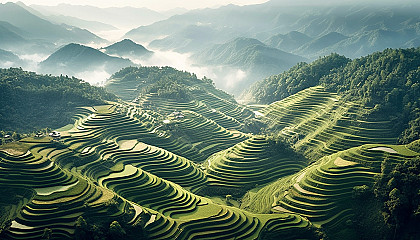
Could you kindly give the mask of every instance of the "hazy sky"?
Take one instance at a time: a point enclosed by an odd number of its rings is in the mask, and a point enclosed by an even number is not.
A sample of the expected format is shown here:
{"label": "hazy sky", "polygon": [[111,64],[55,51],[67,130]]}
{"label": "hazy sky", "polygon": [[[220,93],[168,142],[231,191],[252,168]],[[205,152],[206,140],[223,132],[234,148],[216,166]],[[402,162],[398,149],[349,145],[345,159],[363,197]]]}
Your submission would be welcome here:
{"label": "hazy sky", "polygon": [[[27,5],[35,4],[40,5],[48,5],[52,6],[57,5],[61,3],[67,3],[75,5],[90,5],[102,7],[120,7],[127,6],[140,7],[144,7],[149,8],[155,10],[167,10],[179,7],[184,8],[190,9],[210,7],[225,5],[232,3],[233,4],[239,5],[256,4],[266,2],[269,0],[139,0],[73,0],[20,0]],[[0,0],[1,3],[11,2],[9,1]]]}

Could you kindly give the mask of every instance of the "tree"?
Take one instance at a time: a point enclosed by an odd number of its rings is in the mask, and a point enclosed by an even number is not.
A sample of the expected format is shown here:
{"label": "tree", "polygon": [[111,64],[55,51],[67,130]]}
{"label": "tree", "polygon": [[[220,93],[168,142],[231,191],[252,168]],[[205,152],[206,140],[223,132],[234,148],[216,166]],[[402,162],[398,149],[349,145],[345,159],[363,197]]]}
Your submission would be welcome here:
{"label": "tree", "polygon": [[109,235],[111,240],[116,239],[114,240],[121,239],[126,235],[126,231],[122,228],[118,221],[114,221],[110,224],[109,229]]}

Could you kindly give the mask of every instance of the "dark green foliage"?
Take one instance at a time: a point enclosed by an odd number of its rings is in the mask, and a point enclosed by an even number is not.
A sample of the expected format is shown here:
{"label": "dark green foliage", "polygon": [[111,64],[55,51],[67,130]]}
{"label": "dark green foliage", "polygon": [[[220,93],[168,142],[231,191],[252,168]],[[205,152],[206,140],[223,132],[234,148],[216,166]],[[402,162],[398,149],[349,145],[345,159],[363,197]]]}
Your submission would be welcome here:
{"label": "dark green foliage", "polygon": [[[155,93],[164,98],[175,99],[182,102],[191,101],[193,98],[190,93],[192,91],[207,90],[223,98],[233,101],[233,97],[222,91],[215,89],[212,80],[205,77],[199,80],[195,74],[184,71],[180,71],[170,67],[158,67],[128,67],[123,69],[111,76],[111,81],[107,82],[106,89],[120,96],[124,100],[132,100],[140,94]],[[136,89],[132,91],[128,91],[126,90]]]}
{"label": "dark green foliage", "polygon": [[310,64],[304,63],[300,63],[283,73],[269,77],[253,85],[249,91],[257,103],[268,104],[278,100],[280,100],[296,93],[309,87],[319,85],[320,78],[331,73],[330,71],[344,66],[351,60],[337,54],[331,54],[331,55],[317,60]]}
{"label": "dark green foliage", "polygon": [[346,96],[351,100],[360,101],[364,106],[373,108],[375,114],[381,117],[392,120],[396,120],[396,129],[399,133],[404,132],[400,137],[400,143],[408,143],[419,138],[418,132],[420,119],[420,48],[416,49],[386,49],[385,51],[372,54],[362,58],[356,59],[349,63],[342,69],[338,69],[332,74],[324,77],[319,81],[326,89]]}
{"label": "dark green foliage", "polygon": [[334,54],[320,59],[310,64],[301,63],[281,74],[266,79],[254,85],[249,91],[254,99],[259,103],[265,104],[280,100],[306,88],[318,85],[324,86],[328,91],[335,92],[344,97],[349,101],[359,102],[365,107],[372,109],[371,116],[394,121],[394,131],[399,137],[399,143],[406,144],[419,138],[420,117],[420,48],[413,49],[388,49],[351,61],[344,57]]}
{"label": "dark green foliage", "polygon": [[55,77],[48,75],[38,75],[32,72],[26,72],[19,68],[12,68],[8,69],[0,69],[0,129],[7,131],[30,132],[46,127],[55,128],[61,127],[71,122],[76,107],[102,104],[106,100],[116,100],[115,96],[98,87],[93,87],[88,83],[76,78],[70,78],[66,76]]}
{"label": "dark green foliage", "polygon": [[417,141],[414,141],[407,145],[407,149],[408,148],[413,151],[420,153],[420,140],[415,140]]}
{"label": "dark green foliage", "polygon": [[369,186],[365,185],[361,185],[363,186],[357,186],[353,187],[353,197],[356,198],[364,198],[370,194],[370,190]]}
{"label": "dark green foliage", "polygon": [[109,229],[109,233],[110,239],[116,239],[114,240],[121,239],[126,235],[126,232],[121,226],[118,222],[119,221],[114,221],[110,224]]}
{"label": "dark green foliage", "polygon": [[383,202],[383,210],[384,221],[395,230],[396,236],[400,239],[404,239],[406,233],[410,233],[410,236],[420,236],[418,228],[420,224],[420,157],[416,157],[414,158],[397,164],[393,167],[388,161],[384,161],[382,165],[382,172],[377,177],[374,188],[374,193],[379,200]]}
{"label": "dark green foliage", "polygon": [[251,118],[244,121],[244,131],[247,132],[255,134],[260,134],[267,126],[267,124],[263,121],[255,118]]}
{"label": "dark green foliage", "polygon": [[132,240],[144,240],[148,238],[144,236],[143,230],[140,226],[124,225],[122,226],[119,222],[115,220],[110,223],[102,219],[98,219],[86,221],[81,215],[76,222],[76,228],[75,232],[74,239],[79,240],[117,240],[121,239]]}

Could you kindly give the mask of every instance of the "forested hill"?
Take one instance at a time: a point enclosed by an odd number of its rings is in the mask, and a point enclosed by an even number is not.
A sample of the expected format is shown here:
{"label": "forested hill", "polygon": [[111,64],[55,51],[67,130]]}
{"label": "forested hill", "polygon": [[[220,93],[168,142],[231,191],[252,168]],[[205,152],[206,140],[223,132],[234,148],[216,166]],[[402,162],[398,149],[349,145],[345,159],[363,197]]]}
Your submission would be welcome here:
{"label": "forested hill", "polygon": [[309,87],[318,85],[320,78],[329,74],[333,70],[344,66],[352,60],[337,54],[332,54],[330,55],[319,59],[309,64],[304,62],[299,63],[288,70],[280,74],[271,76],[254,84],[246,91],[242,94],[241,99],[244,99],[249,102],[268,104],[283,99]]}
{"label": "forested hill", "polygon": [[191,94],[191,90],[203,90],[208,91],[224,99],[228,99],[230,101],[235,101],[232,96],[220,90],[216,89],[211,79],[205,77],[202,79],[197,78],[195,74],[184,71],[180,71],[171,67],[158,67],[127,67],[112,75],[106,84],[105,88],[111,92],[119,96],[124,100],[130,101],[136,98],[141,94],[151,93],[155,93],[160,97],[179,100],[185,102],[190,101],[194,98]]}
{"label": "forested hill", "polygon": [[71,117],[73,117],[77,107],[101,104],[108,100],[117,100],[116,96],[107,92],[101,88],[92,86],[88,83],[76,78],[71,78],[62,76],[56,77],[49,75],[39,75],[35,73],[25,71],[19,68],[12,68],[8,69],[0,69],[0,130],[6,131],[27,132],[34,131],[44,127],[56,128],[61,127],[71,122]]}
{"label": "forested hill", "polygon": [[361,102],[365,107],[372,108],[374,113],[390,119],[396,119],[404,131],[400,138],[401,142],[406,143],[419,138],[420,126],[420,48],[413,48],[409,49],[388,49],[351,61],[341,56],[334,54],[316,61],[310,64],[300,64],[281,74],[267,78],[251,87],[247,94],[252,97],[259,103],[270,103],[284,98],[311,86],[321,85],[330,91],[345,97],[349,100]]}

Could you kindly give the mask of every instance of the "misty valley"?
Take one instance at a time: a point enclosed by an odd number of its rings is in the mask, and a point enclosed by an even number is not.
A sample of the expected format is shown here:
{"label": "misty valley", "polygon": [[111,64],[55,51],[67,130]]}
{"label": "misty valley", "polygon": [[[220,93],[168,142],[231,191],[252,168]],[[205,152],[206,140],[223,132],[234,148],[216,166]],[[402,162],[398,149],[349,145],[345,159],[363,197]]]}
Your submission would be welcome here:
{"label": "misty valley", "polygon": [[420,239],[420,77],[420,4],[415,1],[348,1],[218,0],[211,3],[192,1],[89,1],[57,1],[49,5],[36,0],[0,3],[0,239],[75,239],[79,240],[154,239],[306,239],[311,240]]}

